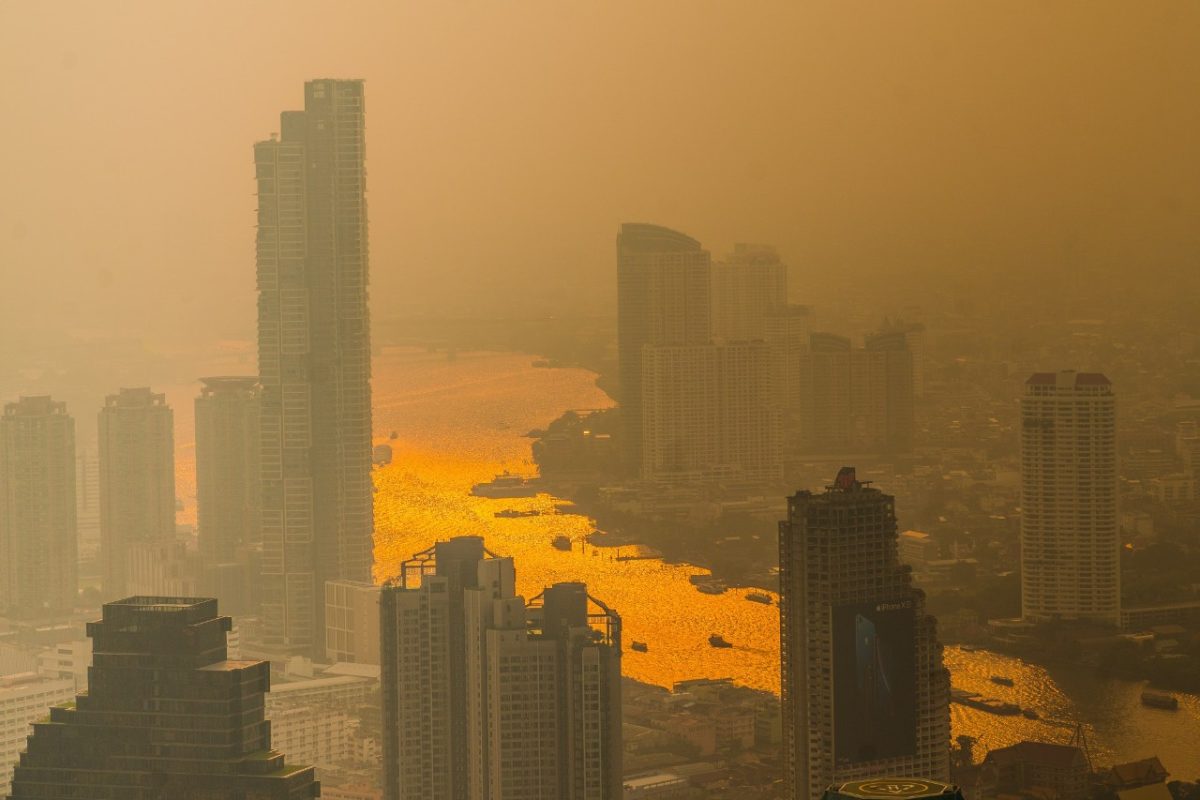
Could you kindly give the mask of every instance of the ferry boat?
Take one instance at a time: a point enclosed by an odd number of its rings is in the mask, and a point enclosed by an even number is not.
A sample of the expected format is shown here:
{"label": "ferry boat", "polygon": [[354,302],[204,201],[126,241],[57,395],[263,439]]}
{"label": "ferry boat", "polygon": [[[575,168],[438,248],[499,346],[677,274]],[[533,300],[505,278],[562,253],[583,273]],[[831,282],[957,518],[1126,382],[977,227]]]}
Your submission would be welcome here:
{"label": "ferry boat", "polygon": [[541,512],[535,509],[525,510],[505,509],[500,511],[495,512],[494,516],[498,518],[522,518],[539,516]]}
{"label": "ferry boat", "polygon": [[1010,677],[998,675],[993,675],[990,679],[993,683],[1004,686],[1010,687],[1014,686],[1014,680]]}
{"label": "ferry boat", "polygon": [[719,635],[714,633],[708,639],[710,646],[716,648],[732,648],[732,644]]}
{"label": "ferry boat", "polygon": [[648,651],[648,647],[646,643],[637,641],[633,641],[631,644],[631,649],[635,651],[644,653]]}
{"label": "ferry boat", "polygon": [[773,603],[771,596],[764,593],[756,592],[750,592],[746,594],[745,599],[754,602],[769,605]]}
{"label": "ferry boat", "polygon": [[1018,705],[993,698],[985,698],[978,694],[959,689],[951,689],[951,701],[978,710],[1002,716],[1012,716],[1020,714],[1021,710]]}
{"label": "ferry boat", "polygon": [[531,497],[537,495],[537,487],[521,476],[505,472],[496,476],[492,481],[473,485],[470,492],[473,496],[497,499]]}
{"label": "ferry boat", "polygon": [[572,548],[572,541],[567,535],[559,535],[554,538],[551,543],[554,548],[565,551],[570,551]]}
{"label": "ferry boat", "polygon": [[1176,697],[1170,694],[1146,690],[1141,695],[1141,703],[1146,706],[1166,710],[1178,710],[1178,701]]}

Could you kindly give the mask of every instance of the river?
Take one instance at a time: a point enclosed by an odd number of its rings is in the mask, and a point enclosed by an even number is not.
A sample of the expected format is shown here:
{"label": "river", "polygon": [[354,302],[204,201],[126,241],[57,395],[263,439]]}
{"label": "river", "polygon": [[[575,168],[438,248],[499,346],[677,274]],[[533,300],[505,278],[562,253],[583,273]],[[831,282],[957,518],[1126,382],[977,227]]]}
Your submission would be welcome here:
{"label": "river", "polygon": [[[555,497],[495,501],[469,496],[470,487],[504,470],[534,475],[527,430],[544,427],[567,409],[606,408],[612,401],[594,385],[594,374],[580,369],[534,369],[531,356],[508,353],[461,353],[452,361],[443,353],[394,348],[375,358],[373,381],[376,441],[382,444],[395,431],[393,464],[376,471],[376,579],[394,576],[400,561],[438,540],[462,534],[482,534],[491,551],[514,557],[519,591],[530,597],[554,581],[583,580],[591,593],[622,614],[625,642],[646,641],[649,652],[625,652],[624,673],[635,679],[665,686],[690,677],[727,677],[756,688],[779,691],[778,613],[776,607],[747,601],[741,588],[717,596],[700,594],[687,579],[703,570],[654,560],[616,561],[612,550],[586,546],[582,540],[593,528],[592,520],[571,514],[499,519],[493,513],[506,508],[553,511]],[[1044,720],[997,716],[952,705],[953,733],[978,737],[980,752],[1029,738],[1066,743],[1081,723],[1096,765],[1157,755],[1176,779],[1200,779],[1200,697],[1179,694],[1181,709],[1170,713],[1140,706],[1138,683],[1097,678],[1072,669],[1048,669],[998,654],[946,648],[953,685],[1036,709]],[[706,638],[715,631],[733,642],[733,649],[711,649]],[[576,541],[570,553],[553,549],[550,541],[560,533]],[[1009,675],[1016,685],[1010,688],[992,684],[990,675]],[[181,487],[190,488],[190,465],[181,462]],[[192,453],[181,443],[181,461]]]}

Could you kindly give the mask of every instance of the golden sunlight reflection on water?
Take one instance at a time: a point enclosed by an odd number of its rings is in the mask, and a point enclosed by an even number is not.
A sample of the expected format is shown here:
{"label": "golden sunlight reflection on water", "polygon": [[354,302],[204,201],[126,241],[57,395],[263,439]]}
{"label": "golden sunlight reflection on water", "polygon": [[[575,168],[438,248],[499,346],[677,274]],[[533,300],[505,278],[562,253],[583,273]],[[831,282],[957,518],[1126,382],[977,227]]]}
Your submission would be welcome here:
{"label": "golden sunlight reflection on water", "polygon": [[[624,671],[629,677],[660,685],[695,677],[730,677],[742,684],[777,692],[779,685],[778,609],[745,600],[745,588],[715,596],[699,593],[687,579],[702,569],[653,560],[615,561],[615,550],[584,545],[593,521],[581,516],[551,514],[524,518],[495,518],[494,512],[505,509],[554,511],[555,499],[545,494],[533,498],[500,500],[471,497],[469,487],[504,471],[535,475],[526,431],[544,427],[567,409],[603,408],[612,401],[594,385],[594,374],[579,369],[533,369],[531,356],[509,353],[463,353],[451,362],[444,354],[412,349],[387,350],[374,361],[375,442],[393,444],[393,464],[376,470],[376,579],[393,577],[401,561],[436,541],[463,534],[483,535],[491,551],[514,557],[520,591],[529,597],[555,581],[585,580],[591,593],[622,614],[624,629]],[[1068,742],[1076,723],[1083,723],[1093,758],[1099,764],[1158,755],[1177,779],[1200,778],[1200,698],[1180,694],[1181,708],[1175,713],[1141,707],[1139,683],[1101,679],[1072,669],[1050,669],[998,654],[948,647],[945,657],[955,686],[1036,709],[1043,720],[996,716],[957,705],[951,706],[953,733],[979,737],[979,753],[1026,739]],[[181,494],[187,507],[180,521],[189,520],[194,500],[194,457],[186,410],[177,449]],[[734,643],[732,649],[713,649],[706,640],[714,632]],[[571,552],[555,550],[550,541],[561,534],[575,541]],[[993,684],[992,674],[1014,678],[1013,688]],[[628,650],[630,641],[646,641],[647,653]],[[187,395],[182,388],[172,396],[178,412]]]}

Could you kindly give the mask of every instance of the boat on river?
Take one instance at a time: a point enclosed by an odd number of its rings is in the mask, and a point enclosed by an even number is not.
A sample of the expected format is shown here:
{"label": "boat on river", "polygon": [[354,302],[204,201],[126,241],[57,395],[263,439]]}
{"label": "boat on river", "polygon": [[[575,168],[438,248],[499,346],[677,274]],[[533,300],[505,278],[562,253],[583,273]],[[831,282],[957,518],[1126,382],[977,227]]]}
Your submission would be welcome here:
{"label": "boat on river", "polygon": [[470,492],[473,496],[497,499],[531,497],[537,494],[537,487],[524,477],[506,472],[494,477],[492,481],[473,485]]}
{"label": "boat on river", "polygon": [[1036,720],[1040,719],[1040,715],[1036,710],[1032,709],[1022,709],[1021,714],[1026,718],[1032,720]]}
{"label": "boat on river", "polygon": [[1141,693],[1141,703],[1146,706],[1166,710],[1177,710],[1179,705],[1177,698],[1171,694],[1148,690]]}
{"label": "boat on river", "polygon": [[540,516],[542,512],[535,509],[523,510],[505,509],[500,511],[495,512],[494,516],[498,518],[523,518]]}
{"label": "boat on river", "polygon": [[631,649],[635,651],[644,653],[648,651],[648,647],[645,642],[633,641],[631,644]]}
{"label": "boat on river", "polygon": [[1008,687],[1014,686],[1014,680],[1008,676],[994,675],[989,678],[993,683]]}
{"label": "boat on river", "polygon": [[773,603],[771,596],[764,593],[756,592],[750,592],[746,594],[745,599],[754,602],[762,604],[769,605]]}
{"label": "boat on river", "polygon": [[732,648],[733,644],[726,640],[720,635],[715,633],[710,635],[708,640],[711,647],[718,648]]}
{"label": "boat on river", "polygon": [[1013,716],[1021,713],[1021,708],[1016,704],[1005,702],[995,698],[987,698],[973,692],[951,688],[951,702],[989,713],[1002,716]]}

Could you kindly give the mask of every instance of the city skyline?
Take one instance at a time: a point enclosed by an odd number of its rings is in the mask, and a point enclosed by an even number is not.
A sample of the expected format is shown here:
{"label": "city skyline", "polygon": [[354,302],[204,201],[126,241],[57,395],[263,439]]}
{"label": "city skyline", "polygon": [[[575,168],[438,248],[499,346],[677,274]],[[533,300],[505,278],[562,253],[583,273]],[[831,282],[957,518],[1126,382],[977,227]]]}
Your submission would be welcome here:
{"label": "city skyline", "polygon": [[0,4],[0,61],[13,74],[0,142],[0,680],[0,799],[460,800],[1200,800],[1200,270],[1200,150],[1197,146],[1200,7],[1181,0],[1134,7],[1107,0],[989,5],[904,1],[884,7],[617,0],[601,5],[332,4],[327,0],[196,8],[133,0],[119,7],[52,9],[16,0]]}

